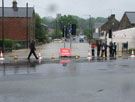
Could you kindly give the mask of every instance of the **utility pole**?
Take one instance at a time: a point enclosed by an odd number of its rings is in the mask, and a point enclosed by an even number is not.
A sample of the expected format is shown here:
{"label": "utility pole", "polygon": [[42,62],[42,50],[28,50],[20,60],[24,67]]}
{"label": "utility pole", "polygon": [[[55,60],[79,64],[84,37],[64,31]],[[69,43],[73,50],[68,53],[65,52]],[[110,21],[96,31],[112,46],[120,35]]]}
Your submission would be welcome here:
{"label": "utility pole", "polygon": [[89,43],[90,45],[91,33],[90,29],[91,27],[91,15],[89,15]]}
{"label": "utility pole", "polygon": [[28,24],[29,26],[28,21],[28,2],[26,5],[26,38],[27,42],[26,40],[27,44],[27,48],[29,48],[29,39],[28,34],[29,36],[28,28],[29,30]]}
{"label": "utility pole", "polygon": [[66,33],[65,35],[66,31],[66,26],[64,26],[64,33],[63,31],[64,35],[64,47],[65,49],[65,44],[66,36],[65,38]]}
{"label": "utility pole", "polygon": [[56,19],[56,39],[58,36],[58,32],[57,21],[57,17]]}
{"label": "utility pole", "polygon": [[5,47],[5,38],[4,25],[4,0],[2,0],[2,48],[3,54],[5,50],[4,51]]}

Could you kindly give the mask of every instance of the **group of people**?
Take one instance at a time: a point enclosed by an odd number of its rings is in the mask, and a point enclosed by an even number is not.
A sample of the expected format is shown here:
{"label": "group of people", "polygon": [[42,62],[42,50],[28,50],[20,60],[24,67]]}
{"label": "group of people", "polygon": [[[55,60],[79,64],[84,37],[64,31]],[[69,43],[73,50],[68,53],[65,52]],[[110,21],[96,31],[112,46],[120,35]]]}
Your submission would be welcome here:
{"label": "group of people", "polygon": [[105,56],[106,58],[107,56],[107,48],[109,48],[109,56],[112,57],[116,57],[117,53],[116,52],[117,46],[115,42],[113,44],[111,41],[109,45],[107,45],[107,44],[103,42],[104,43],[98,42],[96,46],[94,45],[96,44],[93,44],[91,45],[92,53],[93,58],[95,55],[95,48],[97,45],[97,57],[101,57],[99,56],[103,57],[104,54]]}

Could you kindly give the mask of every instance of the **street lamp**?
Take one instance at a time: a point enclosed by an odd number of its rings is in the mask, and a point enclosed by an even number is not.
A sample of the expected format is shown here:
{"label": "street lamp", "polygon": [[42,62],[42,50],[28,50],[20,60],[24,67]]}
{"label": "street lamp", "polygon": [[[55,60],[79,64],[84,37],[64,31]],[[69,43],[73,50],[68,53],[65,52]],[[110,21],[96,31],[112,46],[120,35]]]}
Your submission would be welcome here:
{"label": "street lamp", "polygon": [[91,23],[91,15],[89,15],[89,45],[90,43],[91,33],[90,35],[91,31],[90,33]]}
{"label": "street lamp", "polygon": [[4,31],[4,0],[2,0],[2,50],[4,54],[4,49],[5,45],[4,40],[5,36]]}
{"label": "street lamp", "polygon": [[113,35],[114,25],[115,25],[113,21],[112,25],[111,29],[112,27],[112,43],[113,41]]}

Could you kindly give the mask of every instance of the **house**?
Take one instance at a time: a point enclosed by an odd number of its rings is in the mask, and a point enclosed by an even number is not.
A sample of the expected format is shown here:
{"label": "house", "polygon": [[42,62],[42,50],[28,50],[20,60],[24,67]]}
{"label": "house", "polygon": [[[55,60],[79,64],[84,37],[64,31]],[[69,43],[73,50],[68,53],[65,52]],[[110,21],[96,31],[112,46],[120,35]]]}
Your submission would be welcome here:
{"label": "house", "polygon": [[97,41],[105,40],[103,39],[105,38],[104,35],[101,30],[101,26],[105,23],[95,23],[94,26],[93,39]]}
{"label": "house", "polygon": [[120,22],[120,29],[125,29],[135,27],[135,12],[125,12]]}
{"label": "house", "polygon": [[[17,41],[26,43],[28,40],[28,42],[34,39],[35,39],[35,12],[33,7],[28,7],[28,10],[27,7],[17,7],[17,2],[14,0],[13,2],[13,6],[11,7],[4,7],[4,24],[5,38],[7,39],[11,39]],[[0,28],[2,28],[2,12],[0,12]],[[2,29],[0,29],[0,40],[2,37]],[[2,7],[0,7],[0,11],[2,11]]]}
{"label": "house", "polygon": [[112,31],[117,31],[119,28],[120,23],[119,22],[115,17],[115,14],[112,14],[109,18],[108,16],[108,21],[104,24],[101,26],[101,31],[105,31],[107,34],[109,31],[109,29],[112,29]]}
{"label": "house", "polygon": [[123,51],[124,48],[127,48],[127,50],[131,48],[135,48],[135,27],[130,28],[126,29],[125,29],[112,32],[113,34],[113,36],[111,40],[108,36],[107,39],[108,44],[107,42],[108,45],[112,40],[112,42],[116,42],[117,46],[117,50],[119,51]]}

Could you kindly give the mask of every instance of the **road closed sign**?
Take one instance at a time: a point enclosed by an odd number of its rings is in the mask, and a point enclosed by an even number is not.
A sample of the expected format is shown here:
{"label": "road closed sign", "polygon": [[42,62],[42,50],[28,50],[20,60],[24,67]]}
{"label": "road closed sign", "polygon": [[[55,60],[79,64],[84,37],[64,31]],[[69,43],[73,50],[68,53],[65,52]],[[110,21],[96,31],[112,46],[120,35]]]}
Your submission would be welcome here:
{"label": "road closed sign", "polygon": [[71,56],[71,49],[68,49],[60,48],[60,56]]}

